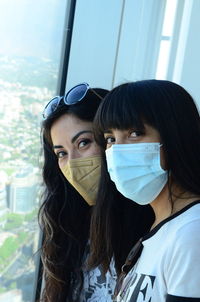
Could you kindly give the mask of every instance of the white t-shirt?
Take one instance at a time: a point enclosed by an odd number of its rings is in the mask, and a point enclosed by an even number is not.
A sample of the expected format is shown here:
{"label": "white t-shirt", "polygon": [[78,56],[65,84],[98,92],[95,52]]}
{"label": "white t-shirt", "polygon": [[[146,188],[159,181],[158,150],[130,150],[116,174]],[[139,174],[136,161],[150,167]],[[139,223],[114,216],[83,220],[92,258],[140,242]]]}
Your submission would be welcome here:
{"label": "white t-shirt", "polygon": [[200,201],[196,201],[187,206],[183,209],[163,221],[145,236],[142,241],[143,249],[140,257],[135,265],[127,275],[123,283],[122,288],[116,299],[117,302],[193,302],[200,302]]}
{"label": "white t-shirt", "polygon": [[80,301],[83,302],[109,302],[113,301],[113,296],[114,290],[116,283],[116,273],[114,265],[114,261],[111,261],[110,267],[110,271],[107,272],[105,276],[102,273],[99,267],[89,271],[85,271],[84,274],[84,279],[83,288]]}

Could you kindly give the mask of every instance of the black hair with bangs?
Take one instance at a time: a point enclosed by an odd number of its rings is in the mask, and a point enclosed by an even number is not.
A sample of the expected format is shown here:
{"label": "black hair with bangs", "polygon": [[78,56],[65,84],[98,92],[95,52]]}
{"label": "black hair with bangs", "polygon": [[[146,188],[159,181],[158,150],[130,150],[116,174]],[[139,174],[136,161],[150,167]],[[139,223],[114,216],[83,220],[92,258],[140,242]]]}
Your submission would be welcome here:
{"label": "black hair with bangs", "polygon": [[[96,134],[104,133],[110,129],[116,129],[125,130],[134,127],[140,129],[144,127],[140,112],[138,112],[137,107],[132,108],[132,101],[129,100],[128,93],[130,89],[130,84],[124,84],[114,89],[109,94],[110,98],[105,98],[100,109],[97,112],[95,119],[95,124]],[[120,92],[123,91],[123,93]],[[98,134],[97,137],[98,139]]]}
{"label": "black hair with bangs", "polygon": [[95,133],[98,142],[102,144],[102,135],[106,130],[115,128],[123,130],[124,129],[135,128],[143,131],[145,123],[153,127],[159,132],[165,152],[168,167],[173,176],[174,180],[187,190],[196,194],[200,194],[200,176],[200,167],[200,119],[198,111],[194,101],[190,94],[183,88],[179,85],[169,81],[161,80],[146,80],[124,84],[115,88],[106,96],[104,101],[98,109],[94,123]]}
{"label": "black hair with bangs", "polygon": [[[165,157],[168,168],[172,176],[173,181],[179,185],[184,190],[199,195],[200,193],[200,117],[194,101],[190,94],[183,88],[179,85],[169,81],[151,79],[123,84],[115,88],[108,93],[98,108],[94,122],[95,139],[105,150],[106,144],[103,134],[112,129],[116,129],[123,130],[135,128],[139,130],[144,130],[144,124],[148,124],[159,132],[165,153]],[[106,165],[102,171],[102,178],[99,191],[99,197],[92,218],[91,237],[91,250],[90,265],[93,266],[102,262],[105,267],[107,267],[108,260],[103,252],[103,247],[98,237],[101,241],[106,242],[108,254],[111,256],[113,242],[110,241],[108,234],[115,232],[114,224],[112,224],[113,210],[115,202],[112,191],[110,188],[109,179],[106,175]],[[140,217],[135,232],[140,232],[147,222]],[[92,232],[96,226],[96,233]]]}

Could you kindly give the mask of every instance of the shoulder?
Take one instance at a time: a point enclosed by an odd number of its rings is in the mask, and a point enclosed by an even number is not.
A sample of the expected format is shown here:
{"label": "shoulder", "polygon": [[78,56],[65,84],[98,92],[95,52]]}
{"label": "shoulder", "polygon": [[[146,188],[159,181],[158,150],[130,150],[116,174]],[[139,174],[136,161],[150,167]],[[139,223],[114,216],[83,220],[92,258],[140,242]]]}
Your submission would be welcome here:
{"label": "shoulder", "polygon": [[196,217],[182,223],[179,227],[178,225],[177,228],[175,235],[176,242],[177,248],[180,244],[183,248],[183,246],[187,246],[188,248],[188,244],[193,244],[194,246],[198,246],[200,249],[200,217]]}
{"label": "shoulder", "polygon": [[186,255],[191,255],[196,253],[200,254],[200,217],[193,217],[195,218],[188,219],[184,221],[184,218],[175,225],[173,225],[173,234],[171,235],[166,233],[166,235],[168,243],[167,253],[170,254],[170,258],[174,256],[176,259],[180,258],[182,254],[186,257],[188,256]]}
{"label": "shoulder", "polygon": [[165,278],[167,281],[168,294],[180,296],[184,297],[200,297],[200,286],[199,288],[200,273],[200,218],[197,217],[186,221],[186,222],[177,227],[177,229],[173,238],[169,243],[165,265]]}

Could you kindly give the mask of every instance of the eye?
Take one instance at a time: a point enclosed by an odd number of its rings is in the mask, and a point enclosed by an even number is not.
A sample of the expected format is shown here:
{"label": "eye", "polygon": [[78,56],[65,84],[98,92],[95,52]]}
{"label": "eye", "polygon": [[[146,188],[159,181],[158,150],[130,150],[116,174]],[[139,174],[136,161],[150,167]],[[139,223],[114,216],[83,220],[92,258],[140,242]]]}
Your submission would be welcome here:
{"label": "eye", "polygon": [[114,145],[115,139],[113,136],[109,135],[110,136],[105,136],[105,142],[106,140],[107,147],[111,146],[113,143]]}
{"label": "eye", "polygon": [[63,151],[59,151],[55,153],[57,154],[56,155],[58,159],[61,159],[67,155],[67,152]]}
{"label": "eye", "polygon": [[130,137],[132,138],[136,138],[142,135],[144,135],[144,131],[138,130],[133,130],[135,131],[130,131]]}
{"label": "eye", "polygon": [[92,140],[88,139],[83,139],[78,143],[78,147],[79,149],[83,148],[92,142]]}
{"label": "eye", "polygon": [[113,137],[107,137],[106,140],[107,144],[110,144],[115,142],[115,138]]}

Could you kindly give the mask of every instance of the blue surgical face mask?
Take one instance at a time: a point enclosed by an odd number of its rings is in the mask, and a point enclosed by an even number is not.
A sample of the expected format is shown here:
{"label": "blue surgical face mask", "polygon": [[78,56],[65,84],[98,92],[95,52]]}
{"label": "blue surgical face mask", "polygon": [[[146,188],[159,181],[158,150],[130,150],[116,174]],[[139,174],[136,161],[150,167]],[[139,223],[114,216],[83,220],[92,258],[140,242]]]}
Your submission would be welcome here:
{"label": "blue surgical face mask", "polygon": [[126,197],[132,200],[141,205],[149,204],[157,197],[167,182],[168,178],[167,171],[163,170],[160,165],[160,143],[137,143],[133,144],[120,144],[114,145],[110,148],[106,150],[106,157],[108,169],[111,179],[115,184],[119,192],[120,192]]}

